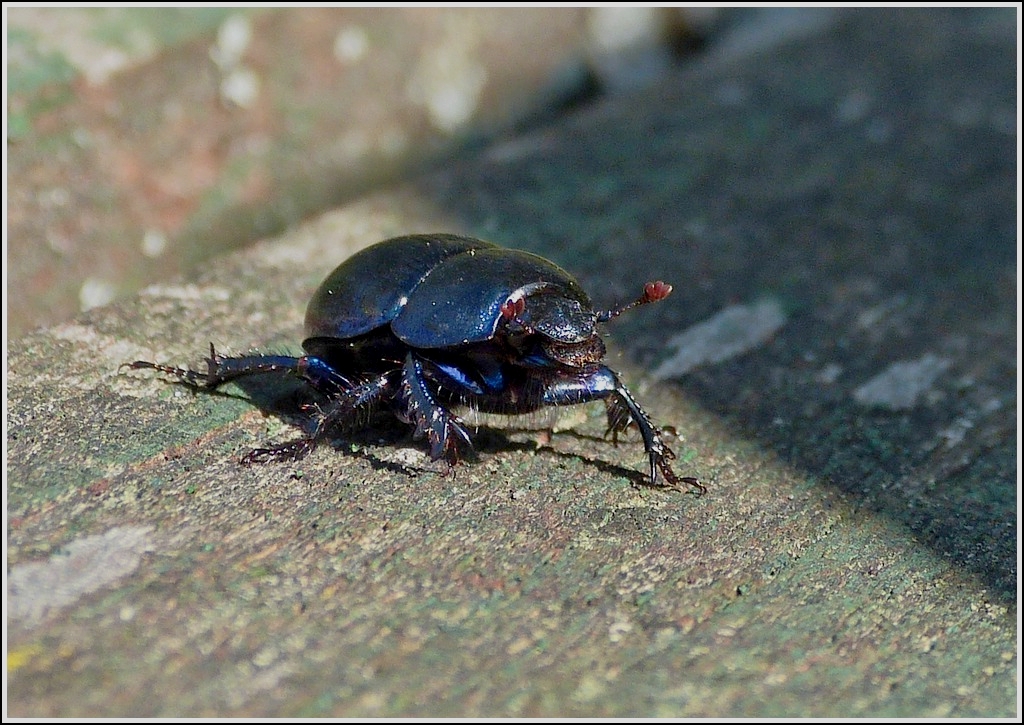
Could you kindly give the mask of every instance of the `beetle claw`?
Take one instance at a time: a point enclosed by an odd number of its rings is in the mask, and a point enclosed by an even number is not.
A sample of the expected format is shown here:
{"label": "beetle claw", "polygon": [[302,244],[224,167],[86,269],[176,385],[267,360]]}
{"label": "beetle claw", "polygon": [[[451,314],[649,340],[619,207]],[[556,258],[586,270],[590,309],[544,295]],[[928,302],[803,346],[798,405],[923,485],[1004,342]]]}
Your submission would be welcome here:
{"label": "beetle claw", "polygon": [[696,490],[696,495],[701,496],[707,492],[707,488],[697,478],[688,476],[679,478],[674,472],[668,462],[676,457],[670,448],[664,447],[663,453],[651,453],[651,484],[657,486],[656,471],[660,471],[665,482],[664,486],[679,491],[685,491],[683,483]]}

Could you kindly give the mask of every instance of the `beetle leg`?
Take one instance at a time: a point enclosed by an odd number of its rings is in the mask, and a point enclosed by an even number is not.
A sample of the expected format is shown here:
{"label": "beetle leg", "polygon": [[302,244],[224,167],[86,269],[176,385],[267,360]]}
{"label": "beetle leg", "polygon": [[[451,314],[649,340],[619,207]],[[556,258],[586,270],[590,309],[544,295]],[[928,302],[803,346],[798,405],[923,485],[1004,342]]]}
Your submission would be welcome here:
{"label": "beetle leg", "polygon": [[294,440],[264,448],[252,449],[240,459],[240,463],[246,466],[274,461],[297,461],[306,457],[312,450],[316,443],[316,438],[311,436]]}
{"label": "beetle leg", "polygon": [[211,342],[206,374],[189,368],[181,368],[142,361],[126,364],[130,369],[151,369],[180,378],[185,384],[198,388],[214,389],[225,383],[247,376],[282,371],[292,372],[327,399],[327,404],[319,409],[314,431],[308,436],[271,447],[254,449],[244,456],[240,462],[246,465],[259,462],[302,459],[347,416],[381,398],[393,388],[394,370],[357,385],[351,382],[318,357],[310,355],[300,357],[258,354],[229,357],[219,355]]}
{"label": "beetle leg", "polygon": [[605,398],[607,420],[608,422],[605,434],[607,436],[611,434],[613,445],[618,445],[618,435],[626,430],[632,421],[632,415],[629,409],[622,400],[618,395]]}
{"label": "beetle leg", "polygon": [[136,361],[126,365],[132,369],[150,369],[177,377],[189,385],[196,387],[215,388],[227,382],[245,376],[281,370],[297,369],[298,359],[293,357],[269,355],[250,355],[234,357],[226,357],[216,353],[214,346],[211,342],[209,356],[206,360],[207,369],[205,373],[188,368],[181,368],[162,365],[146,361]]}
{"label": "beetle leg", "polygon": [[458,461],[458,446],[472,447],[468,432],[460,419],[438,403],[434,395],[428,387],[423,368],[423,362],[411,353],[407,354],[402,370],[399,403],[399,415],[405,420],[415,425],[415,436],[426,436],[430,444],[430,455],[432,460],[444,459],[451,465]]}
{"label": "beetle leg", "polygon": [[327,437],[331,431],[345,419],[355,413],[358,409],[371,404],[388,395],[393,388],[394,371],[390,371],[370,380],[351,387],[331,397],[325,406],[316,406],[318,412],[314,429],[308,436],[271,447],[254,449],[242,458],[242,463],[246,465],[259,462],[287,460],[299,460],[309,454],[318,442]]}
{"label": "beetle leg", "polygon": [[631,420],[639,429],[649,460],[649,472],[651,484],[657,486],[657,472],[660,471],[667,485],[681,490],[684,483],[694,488],[701,494],[707,490],[695,477],[677,477],[668,462],[675,458],[674,452],[666,445],[658,428],[613,371],[604,365],[593,367],[576,377],[558,378],[548,384],[543,390],[543,403],[551,405],[569,405],[589,402],[602,399],[606,401],[608,412],[609,430],[614,436],[625,429]]}
{"label": "beetle leg", "polygon": [[131,369],[150,369],[177,377],[190,386],[214,389],[225,383],[247,376],[279,371],[292,371],[319,392],[329,397],[351,387],[351,383],[320,359],[313,356],[294,357],[290,356],[257,354],[229,357],[218,354],[211,342],[209,356],[206,360],[207,371],[203,373],[192,369],[161,365],[146,361],[136,361],[126,365]]}

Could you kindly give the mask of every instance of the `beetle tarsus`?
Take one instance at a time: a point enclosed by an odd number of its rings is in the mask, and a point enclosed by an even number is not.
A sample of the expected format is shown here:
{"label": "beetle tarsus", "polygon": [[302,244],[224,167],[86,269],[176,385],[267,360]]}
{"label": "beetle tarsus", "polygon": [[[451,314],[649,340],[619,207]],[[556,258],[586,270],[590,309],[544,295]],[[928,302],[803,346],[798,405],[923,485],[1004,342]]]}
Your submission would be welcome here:
{"label": "beetle tarsus", "polygon": [[668,462],[669,458],[675,458],[674,454],[671,450],[666,448],[666,452],[671,454],[670,456],[662,455],[652,455],[651,464],[651,468],[652,484],[655,480],[655,467],[660,471],[665,482],[666,487],[679,491],[685,491],[683,484],[690,486],[695,491],[698,496],[704,495],[708,490],[697,478],[688,476],[680,477],[675,474]]}
{"label": "beetle tarsus", "polygon": [[168,366],[140,360],[125,364],[121,367],[126,367],[130,369],[149,369],[158,372],[176,377],[186,384],[194,388],[210,387],[202,382],[206,375],[190,368],[181,368],[172,366]]}

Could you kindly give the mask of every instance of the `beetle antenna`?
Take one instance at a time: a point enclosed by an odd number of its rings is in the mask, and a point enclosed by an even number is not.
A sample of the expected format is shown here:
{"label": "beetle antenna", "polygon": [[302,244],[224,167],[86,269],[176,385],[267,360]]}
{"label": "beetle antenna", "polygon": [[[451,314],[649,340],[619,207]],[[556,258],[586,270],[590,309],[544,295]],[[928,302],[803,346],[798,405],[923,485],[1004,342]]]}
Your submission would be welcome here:
{"label": "beetle antenna", "polygon": [[623,313],[636,307],[665,299],[672,292],[673,286],[664,282],[660,280],[646,283],[642,295],[633,301],[616,309],[600,312],[596,314],[596,322],[601,323],[606,322],[617,317]]}

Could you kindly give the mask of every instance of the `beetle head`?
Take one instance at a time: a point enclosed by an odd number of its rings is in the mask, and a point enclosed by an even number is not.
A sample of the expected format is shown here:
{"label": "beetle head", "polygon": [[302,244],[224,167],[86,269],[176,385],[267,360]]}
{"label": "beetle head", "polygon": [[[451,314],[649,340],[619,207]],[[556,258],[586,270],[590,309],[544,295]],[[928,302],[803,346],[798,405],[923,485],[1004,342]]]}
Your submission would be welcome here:
{"label": "beetle head", "polygon": [[607,311],[594,312],[588,300],[567,296],[564,291],[543,283],[524,287],[500,306],[506,333],[511,341],[524,340],[533,333],[537,333],[537,343],[547,359],[572,367],[579,367],[600,361],[605,356],[605,345],[596,331],[596,325],[613,319],[630,309],[665,299],[672,291],[672,286],[659,280],[647,283],[641,295],[630,303]]}
{"label": "beetle head", "polygon": [[646,283],[642,294],[630,303],[610,310],[595,313],[588,300],[567,295],[564,290],[542,283],[531,285],[517,291],[501,307],[501,314],[504,321],[506,334],[514,345],[536,332],[536,340],[546,359],[572,367],[579,367],[600,361],[605,356],[605,345],[596,331],[596,325],[610,320],[633,308],[665,299],[672,291],[672,286],[661,281]]}
{"label": "beetle head", "polygon": [[605,347],[595,328],[598,318],[588,304],[561,294],[555,290],[540,290],[530,295],[512,297],[502,305],[501,311],[505,321],[505,331],[511,340],[525,340],[527,336],[533,336],[533,342],[538,345],[547,359],[572,367],[579,367],[601,360],[605,353]]}

